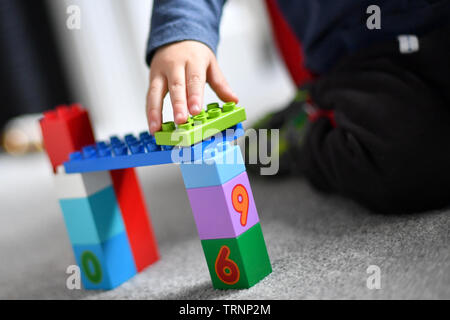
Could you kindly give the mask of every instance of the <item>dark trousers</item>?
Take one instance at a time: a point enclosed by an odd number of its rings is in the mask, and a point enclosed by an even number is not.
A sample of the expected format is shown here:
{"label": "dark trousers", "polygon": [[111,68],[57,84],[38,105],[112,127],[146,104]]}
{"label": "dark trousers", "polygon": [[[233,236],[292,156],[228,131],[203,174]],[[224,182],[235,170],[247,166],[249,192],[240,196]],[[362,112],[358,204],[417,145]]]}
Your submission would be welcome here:
{"label": "dark trousers", "polygon": [[72,102],[72,93],[68,83],[68,75],[63,65],[61,54],[58,50],[58,45],[55,32],[51,24],[49,2],[42,0],[35,1],[21,0],[0,0],[0,99],[1,103],[0,110],[0,131],[5,123],[11,118],[23,114],[42,112],[62,103]]}
{"label": "dark trousers", "polygon": [[303,148],[301,164],[302,170],[311,183],[322,191],[340,193],[376,211],[387,212],[413,212],[441,208],[450,204],[450,28],[446,27],[419,38],[419,51],[407,54],[400,53],[398,41],[376,45],[343,60],[328,74],[315,81],[310,88],[312,101],[318,108],[333,111],[335,120],[330,122],[330,117],[320,117],[310,124]]}

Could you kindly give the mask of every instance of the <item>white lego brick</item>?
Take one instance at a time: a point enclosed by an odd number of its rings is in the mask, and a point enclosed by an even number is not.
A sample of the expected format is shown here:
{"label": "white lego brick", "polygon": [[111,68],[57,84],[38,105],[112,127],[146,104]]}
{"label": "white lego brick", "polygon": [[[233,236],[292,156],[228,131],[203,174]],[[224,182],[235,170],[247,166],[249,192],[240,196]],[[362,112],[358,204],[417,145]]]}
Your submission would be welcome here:
{"label": "white lego brick", "polygon": [[112,185],[112,181],[109,171],[66,174],[63,166],[58,166],[55,181],[56,191],[58,199],[84,198],[89,196]]}

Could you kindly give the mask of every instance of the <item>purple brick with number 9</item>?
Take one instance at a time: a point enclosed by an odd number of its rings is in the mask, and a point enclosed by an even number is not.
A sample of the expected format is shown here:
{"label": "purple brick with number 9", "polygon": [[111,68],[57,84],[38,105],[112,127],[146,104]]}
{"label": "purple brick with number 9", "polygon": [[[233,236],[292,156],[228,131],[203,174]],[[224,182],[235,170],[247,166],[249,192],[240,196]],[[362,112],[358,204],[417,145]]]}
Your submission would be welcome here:
{"label": "purple brick with number 9", "polygon": [[246,171],[237,176],[222,185],[209,187],[187,189],[188,196],[190,201],[200,240],[226,238],[235,238],[255,225],[259,220],[248,177]]}

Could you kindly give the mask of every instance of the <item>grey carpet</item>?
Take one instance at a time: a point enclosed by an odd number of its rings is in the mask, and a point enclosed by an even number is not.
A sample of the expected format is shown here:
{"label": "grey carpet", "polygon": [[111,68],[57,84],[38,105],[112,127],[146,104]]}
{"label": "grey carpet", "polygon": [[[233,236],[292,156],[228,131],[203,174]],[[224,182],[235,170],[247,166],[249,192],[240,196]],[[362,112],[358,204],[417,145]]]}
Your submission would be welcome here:
{"label": "grey carpet", "polygon": [[[342,198],[324,196],[314,191],[302,179],[271,180],[252,178],[251,182],[274,272],[261,282],[248,290],[221,291],[212,289],[211,283],[179,170],[176,166],[164,166],[138,169],[160,247],[161,260],[117,289],[108,292],[75,290],[66,290],[66,267],[74,263],[74,259],[54,192],[49,166],[43,153],[20,158],[0,156],[0,299],[81,299],[325,299],[450,299],[450,209],[423,214],[388,216],[373,214]],[[369,290],[366,286],[368,265],[378,265],[381,269],[381,290]]]}

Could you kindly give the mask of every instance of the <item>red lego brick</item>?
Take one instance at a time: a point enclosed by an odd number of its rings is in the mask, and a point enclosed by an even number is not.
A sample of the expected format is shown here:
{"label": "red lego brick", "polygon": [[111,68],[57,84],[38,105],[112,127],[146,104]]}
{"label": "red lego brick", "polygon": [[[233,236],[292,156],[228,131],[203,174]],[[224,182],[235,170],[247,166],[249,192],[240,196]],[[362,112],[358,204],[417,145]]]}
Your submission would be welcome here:
{"label": "red lego brick", "polygon": [[158,249],[156,240],[154,236],[153,229],[147,211],[144,199],[136,173],[134,168],[129,168],[110,171],[116,196],[121,210],[123,219],[128,236],[138,273],[159,259]]}
{"label": "red lego brick", "polygon": [[54,170],[56,173],[56,167],[69,159],[69,154],[80,149],[85,146],[95,143],[94,136],[89,116],[86,110],[82,108],[80,104],[73,104],[69,106],[63,105],[56,107],[56,110],[44,112],[44,117],[40,120],[40,124],[45,148]]}

